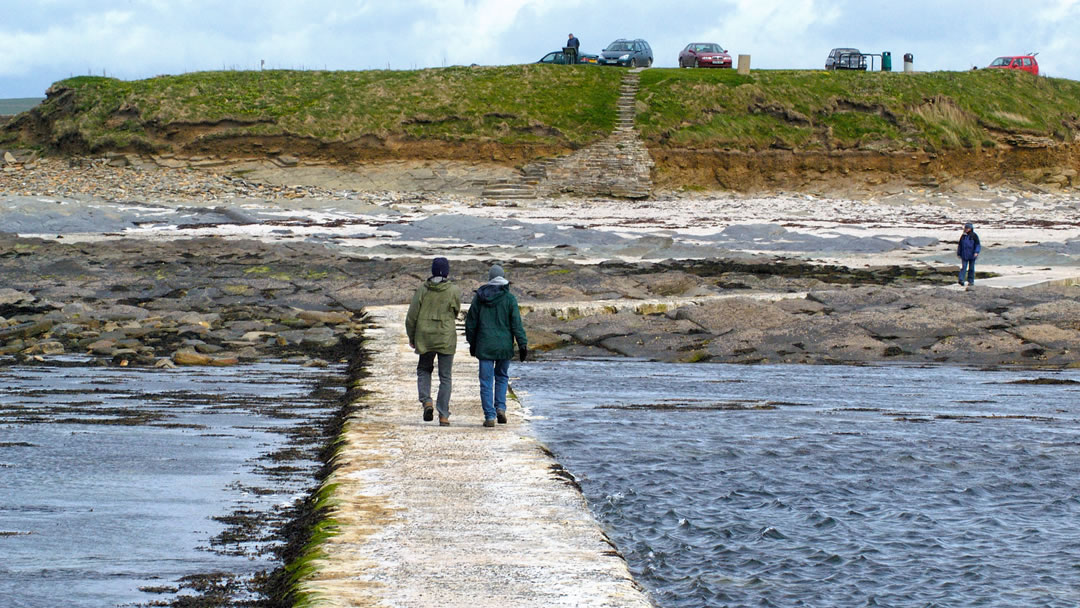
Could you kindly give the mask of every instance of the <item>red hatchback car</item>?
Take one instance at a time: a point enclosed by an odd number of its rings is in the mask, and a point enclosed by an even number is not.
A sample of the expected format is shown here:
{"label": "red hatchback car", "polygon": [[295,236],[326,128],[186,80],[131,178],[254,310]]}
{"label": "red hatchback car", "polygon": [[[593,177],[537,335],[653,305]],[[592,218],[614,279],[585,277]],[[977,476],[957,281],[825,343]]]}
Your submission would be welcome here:
{"label": "red hatchback car", "polygon": [[998,57],[987,67],[991,68],[1014,69],[1027,71],[1035,75],[1039,75],[1039,67],[1034,55],[1024,55],[1020,56],[1008,56]]}
{"label": "red hatchback car", "polygon": [[699,67],[732,68],[732,58],[721,46],[715,43],[690,43],[679,53],[679,67]]}

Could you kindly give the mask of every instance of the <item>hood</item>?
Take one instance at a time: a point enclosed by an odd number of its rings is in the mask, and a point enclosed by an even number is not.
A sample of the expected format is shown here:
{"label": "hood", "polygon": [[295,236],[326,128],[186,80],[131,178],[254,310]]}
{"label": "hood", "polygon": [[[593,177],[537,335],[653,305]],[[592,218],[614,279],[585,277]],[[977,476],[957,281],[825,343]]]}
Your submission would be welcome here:
{"label": "hood", "polygon": [[426,288],[430,291],[434,291],[438,292],[445,291],[452,283],[450,280],[439,277],[433,277],[428,279],[425,283]]}
{"label": "hood", "polygon": [[493,281],[483,285],[476,290],[478,301],[485,306],[494,306],[508,294],[509,288],[508,287],[509,283],[504,281],[502,282]]}

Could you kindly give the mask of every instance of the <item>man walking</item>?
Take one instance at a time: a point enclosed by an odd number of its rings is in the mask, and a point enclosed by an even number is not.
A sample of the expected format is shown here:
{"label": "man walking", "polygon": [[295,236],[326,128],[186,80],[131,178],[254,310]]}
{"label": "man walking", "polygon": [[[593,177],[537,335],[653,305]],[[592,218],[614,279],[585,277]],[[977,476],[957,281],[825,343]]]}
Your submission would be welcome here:
{"label": "man walking", "polygon": [[981,246],[979,238],[973,229],[973,224],[969,222],[965,224],[963,232],[958,242],[957,255],[961,260],[961,266],[958,278],[959,285],[963,286],[965,279],[965,272],[967,277],[967,283],[969,287],[974,286],[975,270],[975,262],[981,250]]}
{"label": "man walking", "polygon": [[448,279],[449,265],[447,258],[439,257],[433,260],[430,277],[414,293],[406,318],[406,330],[410,346],[419,356],[417,371],[417,385],[424,421],[433,421],[433,406],[431,396],[431,378],[437,356],[439,373],[439,384],[436,404],[440,426],[448,426],[450,414],[449,406],[452,386],[452,365],[457,343],[456,320],[461,308],[461,294],[459,288]]}
{"label": "man walking", "polygon": [[514,354],[514,344],[516,340],[520,361],[524,362],[528,355],[526,334],[522,324],[516,298],[509,290],[509,283],[501,266],[493,265],[489,271],[489,281],[476,290],[466,317],[466,338],[470,346],[470,354],[479,360],[479,376],[481,395],[481,403],[485,419],[482,426],[494,428],[496,420],[501,424],[506,424],[506,395],[508,386],[510,361]]}

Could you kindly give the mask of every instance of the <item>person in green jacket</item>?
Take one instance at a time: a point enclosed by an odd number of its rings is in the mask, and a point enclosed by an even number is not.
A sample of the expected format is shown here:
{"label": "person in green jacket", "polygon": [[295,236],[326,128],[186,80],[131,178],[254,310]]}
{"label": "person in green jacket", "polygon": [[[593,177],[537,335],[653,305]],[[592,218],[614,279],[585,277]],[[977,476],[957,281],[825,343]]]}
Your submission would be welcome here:
{"label": "person in green jacket", "polygon": [[449,280],[449,261],[443,257],[433,259],[431,275],[414,293],[406,318],[406,330],[410,346],[419,356],[417,371],[417,387],[425,421],[433,421],[433,406],[431,396],[431,378],[437,355],[439,372],[439,384],[436,404],[440,426],[448,426],[450,414],[449,406],[452,387],[452,365],[457,343],[456,320],[461,308],[461,294],[459,288]]}
{"label": "person in green jacket", "polygon": [[501,266],[493,265],[489,271],[489,282],[477,289],[466,316],[466,338],[470,346],[470,354],[479,360],[479,378],[485,427],[493,427],[496,422],[506,424],[506,396],[509,378],[509,365],[514,353],[514,343],[516,339],[520,360],[524,362],[528,355],[526,334],[523,327],[516,297],[509,291],[509,283]]}

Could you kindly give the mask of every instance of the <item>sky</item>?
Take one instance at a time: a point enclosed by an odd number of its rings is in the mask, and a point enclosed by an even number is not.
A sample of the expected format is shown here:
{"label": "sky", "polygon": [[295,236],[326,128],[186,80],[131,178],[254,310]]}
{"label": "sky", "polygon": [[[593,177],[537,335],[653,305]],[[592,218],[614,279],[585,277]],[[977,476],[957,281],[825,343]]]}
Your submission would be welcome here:
{"label": "sky", "polygon": [[717,42],[734,55],[750,54],[753,69],[821,68],[831,47],[856,47],[866,53],[892,52],[894,70],[902,69],[902,55],[912,52],[916,70],[964,70],[988,65],[996,56],[1036,51],[1043,74],[1080,80],[1080,0],[906,0],[691,0],[684,2],[621,0],[0,0],[0,98],[41,97],[52,82],[79,75],[105,75],[126,80],[196,71],[231,69],[410,69],[472,64],[497,65],[534,62],[547,52],[561,48],[571,31],[580,39],[582,52],[597,53],[615,38],[643,38],[651,42],[657,67],[675,67],[679,51],[689,42]]}

